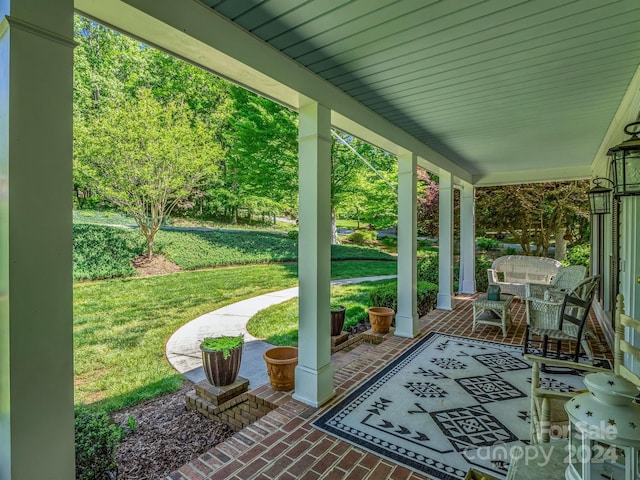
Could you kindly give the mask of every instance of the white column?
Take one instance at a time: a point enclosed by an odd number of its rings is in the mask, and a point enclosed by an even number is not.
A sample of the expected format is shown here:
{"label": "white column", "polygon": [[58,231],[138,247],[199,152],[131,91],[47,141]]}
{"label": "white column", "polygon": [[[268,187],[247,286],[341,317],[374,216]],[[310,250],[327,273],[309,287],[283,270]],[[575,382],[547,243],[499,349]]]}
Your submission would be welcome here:
{"label": "white column", "polygon": [[475,204],[474,189],[473,185],[465,182],[461,191],[460,236],[460,272],[459,289],[460,293],[471,294],[476,293],[475,272]]}
{"label": "white column", "polygon": [[417,214],[416,210],[417,156],[412,153],[405,153],[398,156],[398,304],[395,322],[396,326],[395,335],[412,338],[418,333],[417,294]]}
{"label": "white column", "polygon": [[437,309],[452,310],[454,306],[453,279],[453,228],[454,224],[453,213],[453,183],[451,173],[441,170],[439,174],[439,282],[439,291],[437,299]]}
{"label": "white column", "polygon": [[75,477],[74,440],[72,268],[72,144],[73,0],[1,0],[0,5],[0,444],[0,478],[68,480]]}
{"label": "white column", "polygon": [[294,398],[314,407],[320,406],[335,395],[333,387],[333,369],[331,363],[330,330],[330,248],[331,226],[330,199],[331,177],[331,155],[330,110],[316,103],[310,103],[299,109],[299,309],[298,364],[295,374],[295,389]]}

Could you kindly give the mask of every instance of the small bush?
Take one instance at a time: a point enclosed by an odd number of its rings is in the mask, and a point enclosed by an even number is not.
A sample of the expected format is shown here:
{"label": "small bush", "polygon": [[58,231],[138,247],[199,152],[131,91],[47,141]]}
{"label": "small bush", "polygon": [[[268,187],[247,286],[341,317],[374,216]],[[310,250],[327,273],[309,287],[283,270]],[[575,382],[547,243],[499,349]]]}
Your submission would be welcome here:
{"label": "small bush", "polygon": [[486,292],[488,287],[488,278],[487,269],[491,268],[492,262],[491,260],[484,256],[479,256],[481,257],[476,257],[475,264],[476,290],[479,292]]}
{"label": "small bush", "polygon": [[384,246],[389,247],[393,247],[397,245],[397,238],[387,235],[382,237],[381,237],[380,241]]}
{"label": "small bush", "polygon": [[583,265],[589,269],[590,263],[590,244],[583,244],[581,245],[576,245],[568,249],[566,259],[569,265]]}
{"label": "small bush", "polygon": [[[393,281],[379,286],[372,289],[369,293],[369,303],[373,306],[390,308],[397,312],[397,281]],[[419,281],[417,285],[417,308],[419,317],[425,315],[434,308],[437,298],[438,286],[429,282]]]}
{"label": "small bush", "polygon": [[115,457],[121,441],[124,436],[124,430],[119,426],[114,424],[104,411],[91,410],[85,407],[77,407],[75,413],[75,442],[76,464],[76,480],[107,480],[117,477],[117,463]]}
{"label": "small bush", "polygon": [[356,325],[367,318],[368,314],[365,309],[360,306],[354,306],[347,309],[345,313],[345,327],[351,327]]}
{"label": "small bush", "polygon": [[[435,253],[419,259],[417,266],[417,277],[419,282],[424,281],[437,285],[439,282],[439,256]],[[486,292],[488,285],[488,280],[487,269],[491,267],[492,261],[484,256],[476,256],[475,263],[476,290],[480,292]],[[458,291],[459,279],[459,264],[454,265],[454,291]]]}
{"label": "small bush", "polygon": [[481,250],[487,251],[490,250],[495,250],[499,248],[499,243],[497,240],[489,238],[483,237],[478,237],[476,240],[477,247]]}
{"label": "small bush", "polygon": [[299,237],[299,231],[297,230],[291,230],[287,232],[287,238],[294,240],[297,240]]}
{"label": "small bush", "polygon": [[506,256],[507,255],[515,255],[517,252],[516,248],[512,247],[509,247],[505,249]]}
{"label": "small bush", "polygon": [[358,245],[365,245],[370,244],[377,239],[377,232],[374,230],[357,230],[347,236],[347,240],[351,243]]}

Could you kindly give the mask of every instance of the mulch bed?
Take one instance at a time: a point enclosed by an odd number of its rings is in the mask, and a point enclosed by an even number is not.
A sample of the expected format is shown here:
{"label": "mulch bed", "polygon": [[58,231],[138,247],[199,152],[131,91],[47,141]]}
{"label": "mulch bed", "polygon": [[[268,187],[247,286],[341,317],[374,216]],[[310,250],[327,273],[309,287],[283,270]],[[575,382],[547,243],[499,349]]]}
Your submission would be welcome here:
{"label": "mulch bed", "polygon": [[[123,441],[117,454],[118,480],[142,480],[163,478],[235,433],[226,424],[206,418],[198,413],[186,409],[185,395],[194,385],[186,380],[184,386],[178,391],[119,412],[114,415],[114,421],[126,428],[129,432]],[[135,421],[135,427],[133,431],[128,430],[128,419],[130,415]]]}

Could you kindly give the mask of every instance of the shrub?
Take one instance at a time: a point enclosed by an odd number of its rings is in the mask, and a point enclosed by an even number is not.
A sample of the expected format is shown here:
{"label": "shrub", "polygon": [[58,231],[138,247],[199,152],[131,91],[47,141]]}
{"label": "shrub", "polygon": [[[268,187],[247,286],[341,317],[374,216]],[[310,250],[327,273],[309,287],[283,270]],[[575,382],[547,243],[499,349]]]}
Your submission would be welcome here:
{"label": "shrub", "polygon": [[515,255],[517,252],[516,248],[512,247],[509,247],[505,249],[506,256],[507,255]]}
{"label": "shrub", "polygon": [[105,412],[96,410],[91,410],[85,407],[76,407],[75,414],[75,442],[76,464],[76,480],[107,480],[115,477],[114,475],[117,471],[117,464],[115,456],[125,432],[120,426],[114,424]]}
{"label": "shrub", "polygon": [[397,238],[388,235],[384,235],[386,236],[381,237],[380,241],[384,246],[388,247],[392,247],[397,245]]}
{"label": "shrub", "polygon": [[483,255],[484,256],[476,257],[475,264],[476,290],[479,292],[486,292],[488,287],[488,278],[487,269],[491,268],[492,261]]}
{"label": "shrub", "polygon": [[590,263],[590,244],[582,244],[580,245],[576,245],[572,247],[568,250],[566,259],[569,265],[583,265],[589,269]]}
{"label": "shrub", "polygon": [[478,237],[476,240],[477,247],[480,249],[485,251],[490,250],[495,250],[499,248],[499,243],[497,240],[489,238],[483,237]]}
{"label": "shrub", "polygon": [[[380,285],[370,290],[369,295],[369,303],[374,306],[391,308],[397,312],[397,281]],[[438,286],[429,282],[419,281],[417,285],[417,308],[419,317],[425,315],[435,307],[437,296]]]}
{"label": "shrub", "polygon": [[365,245],[369,244],[373,242],[377,239],[377,232],[374,230],[357,230],[347,236],[347,240],[351,243],[358,245]]}
{"label": "shrub", "polygon": [[354,306],[347,309],[345,313],[345,327],[351,327],[356,325],[360,322],[366,319],[368,315],[365,309],[360,306]]}
{"label": "shrub", "polygon": [[299,237],[299,231],[297,230],[291,230],[287,232],[287,238],[294,240],[297,240]]}
{"label": "shrub", "polygon": [[[432,254],[419,259],[417,266],[417,276],[418,282],[425,281],[437,285],[439,281],[439,256],[436,254]],[[475,263],[476,290],[480,292],[486,292],[488,285],[487,269],[491,267],[492,261],[484,256],[476,256]],[[459,263],[454,266],[454,291],[458,291],[459,279]]]}

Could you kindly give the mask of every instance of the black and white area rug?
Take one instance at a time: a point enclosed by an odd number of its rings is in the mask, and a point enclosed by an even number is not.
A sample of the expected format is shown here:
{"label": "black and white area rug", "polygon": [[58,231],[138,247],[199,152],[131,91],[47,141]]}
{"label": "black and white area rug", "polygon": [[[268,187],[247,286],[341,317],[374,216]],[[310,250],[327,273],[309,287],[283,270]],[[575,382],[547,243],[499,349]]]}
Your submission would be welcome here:
{"label": "black and white area rug", "polygon": [[[506,476],[511,448],[528,442],[530,436],[529,415],[530,408],[531,366],[522,359],[522,347],[438,333],[430,334],[351,393],[313,423],[315,427],[376,454],[433,478],[451,480],[463,479],[469,469],[474,468],[498,477]],[[568,374],[543,375],[540,382],[561,391],[585,389],[581,376]]]}

